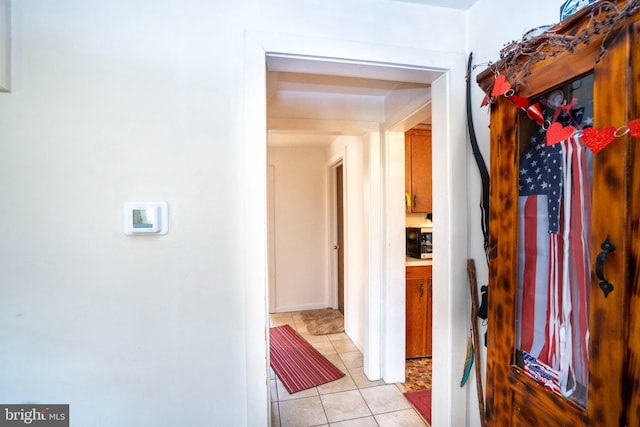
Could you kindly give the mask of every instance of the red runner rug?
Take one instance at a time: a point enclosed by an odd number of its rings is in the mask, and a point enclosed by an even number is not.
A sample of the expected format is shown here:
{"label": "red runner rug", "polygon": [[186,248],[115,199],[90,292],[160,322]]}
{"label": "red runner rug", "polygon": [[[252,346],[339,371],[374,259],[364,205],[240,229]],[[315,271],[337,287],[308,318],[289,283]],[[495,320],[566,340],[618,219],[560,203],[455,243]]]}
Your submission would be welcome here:
{"label": "red runner rug", "polygon": [[289,393],[294,393],[339,379],[346,374],[341,371],[298,334],[295,330],[288,325],[270,328],[270,365]]}
{"label": "red runner rug", "polygon": [[413,392],[404,393],[404,395],[413,405],[416,409],[429,424],[431,424],[431,404],[432,390],[429,389]]}

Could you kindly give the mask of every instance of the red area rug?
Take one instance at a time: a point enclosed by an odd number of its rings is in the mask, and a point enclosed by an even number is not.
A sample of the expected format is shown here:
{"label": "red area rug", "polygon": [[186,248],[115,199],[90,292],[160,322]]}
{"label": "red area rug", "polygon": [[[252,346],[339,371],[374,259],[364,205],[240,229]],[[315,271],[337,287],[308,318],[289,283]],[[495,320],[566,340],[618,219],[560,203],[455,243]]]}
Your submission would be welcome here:
{"label": "red area rug", "polygon": [[432,390],[428,389],[414,392],[404,393],[404,395],[413,405],[416,409],[429,424],[431,423],[431,402]]}
{"label": "red area rug", "polygon": [[270,365],[289,393],[294,393],[339,379],[346,374],[341,371],[298,334],[295,330],[288,325],[270,328]]}

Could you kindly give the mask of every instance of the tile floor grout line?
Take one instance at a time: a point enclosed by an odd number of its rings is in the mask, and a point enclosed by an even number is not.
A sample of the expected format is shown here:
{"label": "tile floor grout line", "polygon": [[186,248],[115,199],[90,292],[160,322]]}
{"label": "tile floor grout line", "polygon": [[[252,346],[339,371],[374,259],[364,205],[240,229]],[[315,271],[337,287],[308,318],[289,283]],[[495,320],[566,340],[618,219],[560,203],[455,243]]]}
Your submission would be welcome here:
{"label": "tile floor grout line", "polygon": [[327,413],[327,410],[320,394],[320,392],[321,391],[317,390],[318,387],[316,387],[316,390],[318,394],[318,397],[320,401],[321,407],[322,405],[324,415],[327,422],[327,423],[325,424],[330,425],[329,417]]}
{"label": "tile floor grout line", "polygon": [[375,415],[371,409],[371,408],[365,397],[362,393],[361,389],[359,388],[358,387],[358,391],[368,409],[371,414],[372,417],[378,426],[379,426],[379,423],[378,423],[376,418]]}

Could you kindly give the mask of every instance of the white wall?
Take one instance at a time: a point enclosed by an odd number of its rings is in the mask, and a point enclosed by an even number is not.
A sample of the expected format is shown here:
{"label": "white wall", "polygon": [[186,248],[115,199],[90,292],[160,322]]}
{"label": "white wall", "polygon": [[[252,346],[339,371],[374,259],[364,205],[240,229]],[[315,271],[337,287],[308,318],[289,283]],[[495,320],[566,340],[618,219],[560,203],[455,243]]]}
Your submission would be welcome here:
{"label": "white wall", "polygon": [[[536,2],[526,2],[518,5],[518,12],[514,15],[514,10],[505,6],[500,0],[480,0],[468,11],[468,41],[469,51],[473,53],[473,63],[476,67],[472,72],[472,101],[474,125],[482,154],[489,168],[489,107],[480,107],[484,94],[476,83],[476,76],[486,69],[489,62],[498,62],[500,50],[508,43],[514,40],[520,40],[527,31],[539,26],[558,22],[560,6],[565,0],[543,0]],[[486,283],[487,271],[483,247],[483,240],[480,224],[480,176],[473,156],[470,150],[469,163],[469,187],[470,253],[476,260],[479,283]]]}
{"label": "white wall", "polygon": [[[469,51],[473,53],[473,64],[478,66],[472,73],[472,100],[474,125],[480,148],[487,167],[490,168],[489,114],[488,107],[479,107],[485,95],[476,83],[476,76],[486,69],[488,63],[498,61],[500,50],[508,43],[514,40],[520,40],[527,31],[538,26],[557,23],[559,19],[559,9],[564,0],[543,0],[535,2],[518,2],[517,11],[507,6],[500,0],[479,0],[470,10],[467,15],[468,41]],[[481,182],[479,172],[472,154],[469,150],[469,200],[469,257],[475,260],[477,272],[478,287],[488,284],[488,267],[483,247],[483,238],[480,224]],[[475,380],[474,376],[467,384],[469,420],[469,426],[480,425]],[[483,344],[482,349],[483,376],[486,366],[486,349]],[[483,377],[483,384],[486,390],[486,381]],[[481,326],[481,332],[487,330]]]}
{"label": "white wall", "polygon": [[[237,255],[244,242],[239,238],[238,209],[242,195],[236,191],[241,167],[233,147],[240,134],[239,75],[242,65],[241,9],[220,10],[220,4],[181,1],[53,2],[13,1],[14,62],[11,94],[0,93],[0,325],[0,402],[70,403],[72,425],[115,426],[208,425],[214,416],[220,425],[245,425],[248,411],[246,383],[242,268]],[[161,237],[126,237],[122,232],[122,203],[137,200],[166,200],[169,205],[169,234]],[[235,23],[236,32],[220,27],[220,15]]]}
{"label": "white wall", "polygon": [[327,169],[324,147],[273,147],[268,149],[268,164],[273,165],[275,174],[274,186],[275,216],[275,253],[271,254],[275,260],[275,294],[269,296],[275,300],[276,312],[282,312],[330,307],[330,282],[327,271],[328,256],[331,249],[328,240],[328,222]]}

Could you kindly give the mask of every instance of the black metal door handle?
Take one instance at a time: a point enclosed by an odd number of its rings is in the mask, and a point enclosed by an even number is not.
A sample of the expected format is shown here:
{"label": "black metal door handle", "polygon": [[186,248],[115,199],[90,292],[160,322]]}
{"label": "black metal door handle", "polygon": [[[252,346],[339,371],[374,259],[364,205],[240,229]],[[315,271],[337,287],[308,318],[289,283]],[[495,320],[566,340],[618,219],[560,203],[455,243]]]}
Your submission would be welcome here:
{"label": "black metal door handle", "polygon": [[595,269],[597,278],[600,279],[599,287],[601,288],[603,292],[606,298],[610,292],[613,291],[614,287],[610,282],[608,282],[604,276],[604,263],[606,255],[612,252],[616,249],[615,245],[611,242],[610,238],[608,234],[604,242],[602,242],[601,247],[602,251],[597,255]]}

